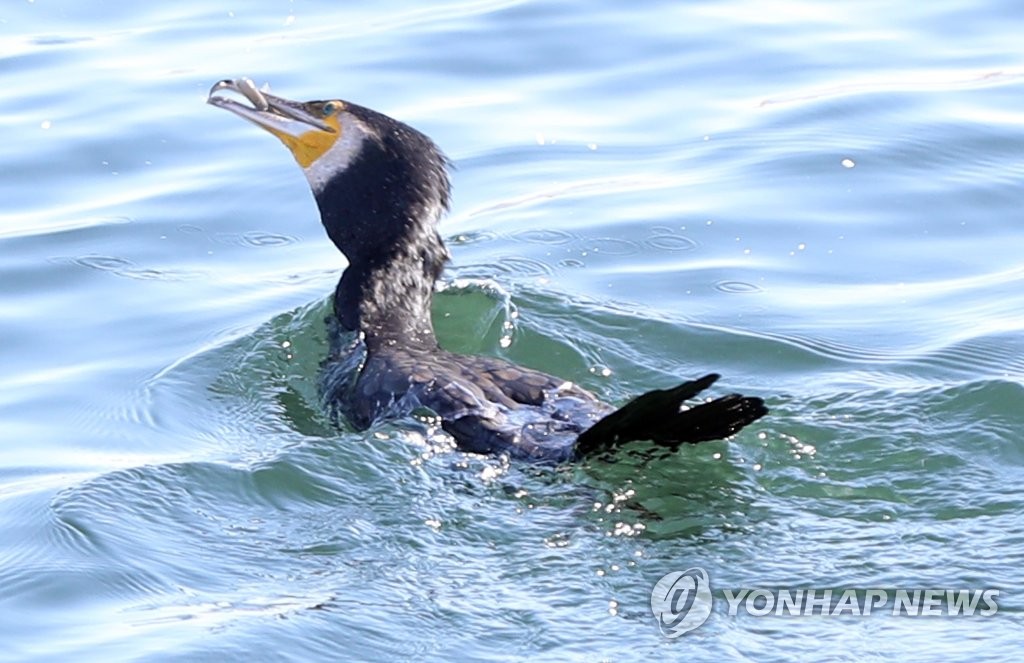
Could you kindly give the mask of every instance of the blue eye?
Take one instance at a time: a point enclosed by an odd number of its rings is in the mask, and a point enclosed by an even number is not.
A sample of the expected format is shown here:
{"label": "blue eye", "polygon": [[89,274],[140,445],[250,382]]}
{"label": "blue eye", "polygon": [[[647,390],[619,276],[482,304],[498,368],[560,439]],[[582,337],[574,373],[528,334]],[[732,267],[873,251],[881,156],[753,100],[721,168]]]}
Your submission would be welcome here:
{"label": "blue eye", "polygon": [[335,113],[338,109],[338,105],[334,102],[326,102],[322,108],[322,112],[325,117],[329,116]]}

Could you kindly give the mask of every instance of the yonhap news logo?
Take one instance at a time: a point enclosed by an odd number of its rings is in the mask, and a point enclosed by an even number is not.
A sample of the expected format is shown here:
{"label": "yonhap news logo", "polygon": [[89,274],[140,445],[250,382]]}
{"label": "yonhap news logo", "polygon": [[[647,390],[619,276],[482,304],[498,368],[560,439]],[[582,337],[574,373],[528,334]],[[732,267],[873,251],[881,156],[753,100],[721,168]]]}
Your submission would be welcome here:
{"label": "yonhap news logo", "polygon": [[713,594],[708,573],[702,567],[667,573],[655,585],[651,594],[651,609],[665,637],[676,638],[701,626],[711,614],[715,599],[724,600],[729,617],[736,617],[742,613],[752,617],[782,616],[810,616],[829,617],[885,615],[900,617],[958,617],[971,616],[990,617],[998,612],[999,589],[987,589],[724,589],[717,597]]}
{"label": "yonhap news logo", "polygon": [[712,610],[712,597],[708,573],[702,568],[692,568],[682,572],[674,572],[667,574],[658,581],[651,593],[651,609],[657,619],[663,634],[673,639],[698,627],[705,622]]}

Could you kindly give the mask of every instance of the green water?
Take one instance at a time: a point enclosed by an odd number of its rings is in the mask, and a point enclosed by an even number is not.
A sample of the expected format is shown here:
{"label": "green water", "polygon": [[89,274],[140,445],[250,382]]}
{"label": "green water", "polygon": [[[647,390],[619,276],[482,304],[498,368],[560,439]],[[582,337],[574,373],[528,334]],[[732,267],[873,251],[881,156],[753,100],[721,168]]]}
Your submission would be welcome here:
{"label": "green water", "polygon": [[[1024,355],[1020,209],[1024,208],[1021,12],[1014,3],[697,3],[467,2],[337,6],[324,2],[118,6],[38,0],[0,8],[0,68],[7,92],[0,100],[0,339],[0,660],[796,660],[1006,660],[1022,643]],[[712,371],[724,375],[718,389],[763,396],[772,414],[735,437],[657,457],[635,443],[615,461],[548,469],[455,453],[441,437],[412,422],[390,422],[360,434],[332,424],[317,400],[316,375],[327,346],[323,321],[343,260],[324,237],[303,176],[272,137],[203,103],[213,81],[244,74],[292,98],[340,97],[387,112],[429,133],[454,160],[455,203],[442,228],[454,257],[434,306],[439,336],[453,350],[504,356],[576,381],[612,402]],[[759,617],[728,614],[723,591],[742,588],[997,589],[999,610],[991,617]],[[674,640],[663,635],[650,608],[651,591],[662,575],[694,567],[708,571],[717,602],[705,625]]]}

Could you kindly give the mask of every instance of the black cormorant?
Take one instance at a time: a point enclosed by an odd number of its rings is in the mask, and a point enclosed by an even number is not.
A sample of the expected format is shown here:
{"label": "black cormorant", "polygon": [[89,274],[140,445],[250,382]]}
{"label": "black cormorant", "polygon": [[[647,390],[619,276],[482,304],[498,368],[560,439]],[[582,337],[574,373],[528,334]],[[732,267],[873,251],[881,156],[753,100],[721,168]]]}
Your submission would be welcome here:
{"label": "black cormorant", "polygon": [[[308,179],[328,236],[348,260],[333,297],[332,348],[323,368],[322,391],[327,404],[360,430],[383,417],[405,416],[417,410],[431,411],[461,450],[531,459],[559,461],[583,458],[633,440],[649,440],[666,447],[728,437],[767,413],[762,399],[732,394],[688,406],[684,405],[720,377],[714,373],[669,389],[649,391],[617,410],[571,382],[494,357],[454,354],[438,346],[431,319],[431,305],[435,284],[450,256],[436,226],[449,204],[448,160],[426,135],[379,112],[341,100],[296,102],[259,91],[249,79],[218,81],[211,90],[207,102],[237,114],[275,135],[288,147]],[[238,92],[251,106],[228,97],[224,92]]]}

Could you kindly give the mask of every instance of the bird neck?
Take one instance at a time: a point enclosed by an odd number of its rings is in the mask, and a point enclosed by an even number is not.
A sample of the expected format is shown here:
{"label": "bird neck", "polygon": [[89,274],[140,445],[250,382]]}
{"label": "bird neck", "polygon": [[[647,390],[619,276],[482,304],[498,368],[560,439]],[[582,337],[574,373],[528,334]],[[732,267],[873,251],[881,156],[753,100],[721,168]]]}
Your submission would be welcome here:
{"label": "bird neck", "polygon": [[423,342],[436,345],[430,312],[433,289],[450,255],[436,229],[440,215],[447,209],[450,189],[446,159],[427,137],[405,125],[367,109],[349,105],[352,112],[358,112],[365,125],[371,128],[345,163],[327,179],[313,178],[311,182],[327,235],[350,262],[337,287],[334,300],[335,313],[343,328],[364,333],[369,349],[379,342],[390,344]]}
{"label": "bird neck", "polygon": [[334,312],[344,329],[362,332],[370,349],[383,345],[436,345],[431,315],[431,305],[435,282],[443,270],[448,254],[441,240],[434,231],[431,236],[393,246],[391,253],[375,260],[359,260],[351,262],[340,279],[334,297]]}

